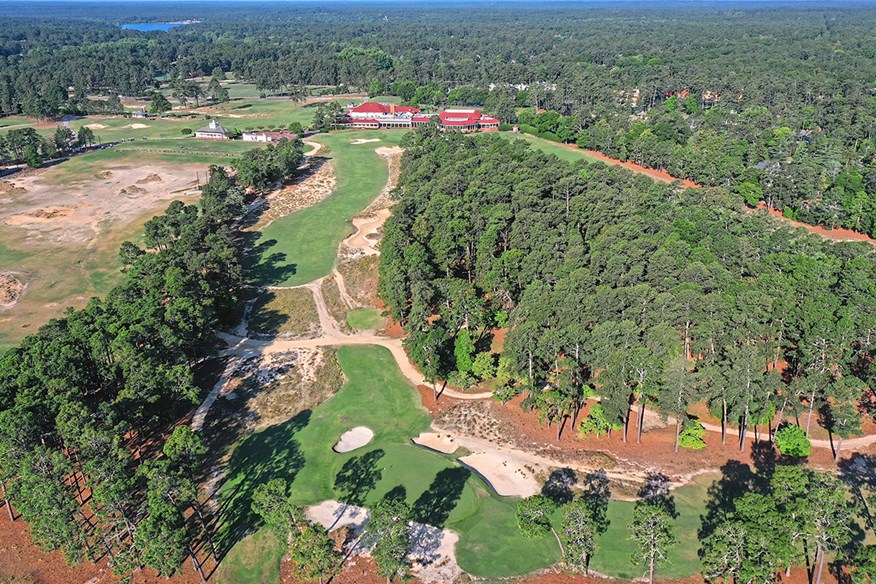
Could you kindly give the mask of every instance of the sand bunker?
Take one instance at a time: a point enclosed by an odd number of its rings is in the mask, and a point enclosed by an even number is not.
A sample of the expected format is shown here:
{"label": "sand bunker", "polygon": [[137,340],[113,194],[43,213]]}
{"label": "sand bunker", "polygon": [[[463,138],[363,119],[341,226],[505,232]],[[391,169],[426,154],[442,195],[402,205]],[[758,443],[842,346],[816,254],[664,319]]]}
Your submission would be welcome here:
{"label": "sand bunker", "polygon": [[539,493],[540,485],[534,474],[523,464],[512,456],[505,456],[500,452],[480,451],[459,459],[459,461],[469,467],[483,478],[493,489],[496,493],[502,496],[514,496],[523,498]]}
{"label": "sand bunker", "polygon": [[[463,573],[457,562],[455,552],[459,537],[455,532],[415,522],[411,524],[411,547],[407,556],[412,565],[412,571],[419,581],[425,584],[433,584],[453,582]],[[320,524],[329,531],[345,527],[349,528],[357,537],[371,518],[368,509],[331,500],[305,508],[305,514],[309,520]],[[367,537],[360,539],[355,538],[356,546],[346,551],[352,555],[370,555],[372,543]]]}
{"label": "sand bunker", "polygon": [[357,145],[375,142],[379,142],[382,140],[374,138],[376,139],[357,139],[350,142],[351,145]]}
{"label": "sand bunker", "polygon": [[435,433],[425,432],[415,437],[411,440],[416,444],[446,454],[451,454],[457,450],[459,446],[450,434]]}
{"label": "sand bunker", "polygon": [[84,127],[86,127],[90,129],[96,130],[100,130],[105,129],[109,126],[97,123],[92,123],[94,124],[89,124]]}
{"label": "sand bunker", "polygon": [[9,308],[15,304],[26,286],[11,273],[0,273],[0,307]]}
{"label": "sand bunker", "polygon": [[17,226],[30,224],[47,222],[55,220],[67,218],[74,214],[75,210],[73,206],[51,206],[37,209],[31,212],[14,215],[7,218],[6,223],[12,226]]}
{"label": "sand bunker", "polygon": [[333,446],[333,450],[338,453],[343,453],[353,451],[366,445],[374,438],[374,433],[370,428],[363,426],[359,426],[351,429],[341,435],[337,443]]}
{"label": "sand bunker", "polygon": [[149,125],[144,124],[140,123],[134,123],[127,126],[128,127],[134,129],[144,129],[149,128]]}
{"label": "sand bunker", "polygon": [[142,184],[158,182],[159,183],[163,182],[163,180],[158,174],[152,173],[141,179],[136,182],[137,185]]}

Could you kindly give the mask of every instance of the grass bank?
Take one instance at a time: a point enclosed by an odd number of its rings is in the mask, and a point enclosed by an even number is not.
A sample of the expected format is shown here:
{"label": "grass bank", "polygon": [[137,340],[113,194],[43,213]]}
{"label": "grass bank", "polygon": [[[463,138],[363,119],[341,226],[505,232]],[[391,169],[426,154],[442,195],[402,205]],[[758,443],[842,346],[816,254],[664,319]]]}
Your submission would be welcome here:
{"label": "grass bank", "polygon": [[[330,163],[334,166],[337,182],[334,192],[321,202],[288,216],[277,219],[261,232],[254,244],[254,251],[249,268],[253,282],[262,285],[287,286],[300,285],[329,274],[336,261],[338,245],[352,230],[351,218],[366,208],[385,186],[388,179],[387,162],[374,152],[377,147],[397,145],[405,133],[400,131],[366,131],[362,132],[341,132],[318,136],[312,139],[330,147]],[[381,141],[356,144],[350,142],[364,139],[378,139]]]}

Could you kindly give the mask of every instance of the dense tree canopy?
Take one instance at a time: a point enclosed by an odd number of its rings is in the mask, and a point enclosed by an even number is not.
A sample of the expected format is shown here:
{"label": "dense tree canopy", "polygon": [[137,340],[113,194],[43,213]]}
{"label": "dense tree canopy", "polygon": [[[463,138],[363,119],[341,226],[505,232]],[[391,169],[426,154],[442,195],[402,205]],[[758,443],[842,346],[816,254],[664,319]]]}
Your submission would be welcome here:
{"label": "dense tree canopy", "polygon": [[771,219],[738,211],[736,198],[718,190],[678,189],[599,164],[568,164],[529,148],[524,143],[487,135],[471,137],[424,130],[409,136],[396,204],[383,238],[379,292],[408,334],[409,355],[436,378],[469,380],[473,353],[489,353],[491,330],[509,325],[497,371],[500,398],[526,392],[525,406],[534,408],[546,422],[562,426],[576,416],[592,395],[601,399],[590,411],[604,421],[583,419],[589,432],[627,427],[635,404],[674,417],[687,447],[698,447],[699,423],[685,421],[691,405],[705,399],[715,415],[744,429],[799,411],[808,431],[814,416],[840,437],[839,419],[858,432],[860,417],[856,405],[872,378],[873,332],[876,321],[876,259],[865,244],[835,244],[776,225]]}

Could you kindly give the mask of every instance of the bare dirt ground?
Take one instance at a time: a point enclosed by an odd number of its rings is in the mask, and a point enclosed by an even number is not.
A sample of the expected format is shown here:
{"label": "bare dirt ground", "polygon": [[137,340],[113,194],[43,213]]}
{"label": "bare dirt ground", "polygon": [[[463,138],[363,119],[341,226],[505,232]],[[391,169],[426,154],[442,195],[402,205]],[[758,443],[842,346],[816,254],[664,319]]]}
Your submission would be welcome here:
{"label": "bare dirt ground", "polygon": [[8,227],[26,231],[28,245],[89,244],[109,230],[119,225],[128,223],[149,208],[160,208],[164,203],[182,196],[196,194],[197,173],[206,170],[202,165],[109,165],[99,172],[81,177],[65,178],[60,174],[63,167],[53,167],[8,181],[13,185],[3,200],[4,205],[0,209],[0,221]]}

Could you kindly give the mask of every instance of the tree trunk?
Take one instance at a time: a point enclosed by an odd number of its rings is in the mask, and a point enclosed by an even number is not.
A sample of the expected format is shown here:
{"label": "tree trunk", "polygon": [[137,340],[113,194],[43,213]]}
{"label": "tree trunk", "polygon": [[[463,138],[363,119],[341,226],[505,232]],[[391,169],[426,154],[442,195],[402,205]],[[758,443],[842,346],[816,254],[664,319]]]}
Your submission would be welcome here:
{"label": "tree trunk", "polygon": [[806,430],[807,439],[810,435],[810,428],[811,424],[814,405],[815,396],[815,392],[813,389],[812,395],[811,393],[808,415]]}
{"label": "tree trunk", "polygon": [[642,394],[639,401],[639,412],[637,434],[637,444],[641,444],[641,436],[643,431],[643,427],[645,410],[644,398],[644,394]]}
{"label": "tree trunk", "polygon": [[815,579],[815,584],[822,584],[822,575],[824,563],[824,551],[820,544],[816,549],[817,562],[816,566]]}
{"label": "tree trunk", "polygon": [[557,436],[557,440],[559,443],[561,436],[561,434],[568,416],[564,414],[561,418],[561,421],[559,425],[558,423]]}
{"label": "tree trunk", "polygon": [[721,426],[722,440],[722,444],[726,444],[726,429],[727,407],[727,403],[725,398],[722,398],[722,415]]}
{"label": "tree trunk", "polygon": [[839,437],[836,447],[835,452],[834,459],[835,461],[839,461],[840,452],[842,444],[843,438]]}
{"label": "tree trunk", "polygon": [[199,575],[202,583],[206,583],[206,578],[203,572],[202,568],[200,564],[197,560],[193,549],[191,545],[189,545],[190,556],[192,564]]}
{"label": "tree trunk", "polygon": [[[778,419],[773,429],[777,432],[782,422],[783,418],[784,410],[787,402],[787,398],[785,398],[781,407],[779,413]],[[771,436],[771,442],[775,437],[775,432],[773,432]]]}
{"label": "tree trunk", "polygon": [[677,419],[676,423],[675,442],[674,451],[677,453],[679,449],[679,439],[681,424],[681,420]]}
{"label": "tree trunk", "polygon": [[649,565],[649,584],[653,584],[654,578],[654,567],[655,561],[654,554],[652,553],[650,558]]}
{"label": "tree trunk", "polygon": [[630,415],[630,406],[628,403],[628,407],[625,414],[623,426],[622,442],[625,443],[627,442],[627,434]]}
{"label": "tree trunk", "polygon": [[439,395],[438,393],[437,386],[437,382],[433,380],[432,386],[433,384],[433,395],[434,399],[437,403]]}
{"label": "tree trunk", "polygon": [[15,519],[10,502],[6,495],[6,489],[4,481],[0,480],[0,489],[2,489],[2,494],[3,500],[8,512],[11,523],[15,521]]}

